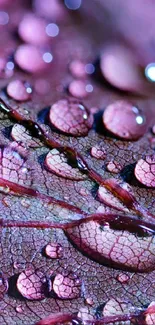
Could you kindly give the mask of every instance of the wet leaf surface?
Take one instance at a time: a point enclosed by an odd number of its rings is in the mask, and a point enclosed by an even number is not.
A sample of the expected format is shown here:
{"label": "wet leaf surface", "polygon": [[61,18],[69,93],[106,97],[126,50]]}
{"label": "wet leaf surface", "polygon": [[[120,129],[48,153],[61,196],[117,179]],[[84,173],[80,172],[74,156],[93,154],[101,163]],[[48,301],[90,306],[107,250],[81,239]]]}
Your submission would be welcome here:
{"label": "wet leaf surface", "polygon": [[[144,157],[152,157],[154,151],[150,144],[150,137],[154,137],[149,128],[155,124],[154,109],[154,99],[137,97],[116,91],[105,84],[97,82],[94,76],[86,76],[94,91],[82,100],[82,105],[87,108],[87,114],[92,117],[88,124],[80,118],[75,129],[70,131],[73,126],[72,111],[69,112],[68,125],[64,120],[66,113],[63,117],[61,112],[55,112],[56,122],[50,123],[49,108],[59,101],[68,100],[68,86],[73,79],[67,65],[76,59],[87,64],[94,63],[100,52],[99,38],[101,33],[97,30],[94,38],[91,18],[86,20],[82,15],[76,19],[72,19],[71,13],[54,0],[51,13],[55,12],[61,33],[41,52],[32,45],[26,45],[26,50],[34,55],[29,62],[25,53],[17,38],[9,30],[17,30],[21,19],[21,6],[7,8],[10,16],[10,24],[1,35],[0,42],[2,52],[1,56],[5,58],[4,67],[8,59],[9,49],[16,51],[15,58],[22,71],[15,66],[8,76],[8,67],[2,73],[0,96],[4,102],[12,107],[16,114],[9,115],[7,106],[0,102],[1,109],[0,116],[0,221],[1,227],[0,254],[1,264],[0,295],[1,299],[0,314],[0,324],[8,325],[61,324],[98,324],[115,324],[122,321],[122,325],[133,324],[132,316],[141,325],[146,320],[154,319],[154,309],[148,307],[154,299],[155,289],[154,233],[144,227],[130,232],[131,219],[127,215],[133,215],[137,222],[144,221],[151,224],[152,230],[155,223],[153,216],[155,212],[154,189],[149,186],[153,181],[152,170],[146,171],[145,183],[140,181],[141,170],[145,164],[150,165]],[[105,129],[102,122],[103,109],[118,100],[133,101],[146,117],[148,125],[147,133],[134,142],[116,138]],[[11,80],[12,76],[14,80],[26,80],[35,90],[36,82],[41,81],[38,85],[46,85],[48,89],[45,96],[43,90],[33,91],[29,101],[20,103],[8,97],[4,89]],[[103,225],[103,218],[108,214],[122,215],[127,222],[122,230],[118,227],[110,227],[108,220]],[[44,12],[46,17],[50,15],[50,1],[47,9],[45,0],[43,7],[43,2],[35,1],[36,12]],[[60,155],[50,162],[50,169],[45,166],[49,154],[54,151]],[[54,60],[49,64],[42,59],[43,54],[51,51]],[[84,221],[91,215],[101,212],[98,220]],[[116,174],[112,168],[107,168],[108,162],[112,162],[119,167]],[[92,107],[95,107],[94,122],[92,116]],[[31,41],[34,45],[34,35],[30,34]],[[109,30],[105,24],[105,38]],[[66,230],[65,225],[71,223],[71,227]],[[74,224],[78,220],[83,220],[80,224]],[[139,315],[146,310],[145,317]],[[58,256],[60,247],[63,253]],[[22,10],[26,13],[25,3]],[[138,165],[138,174],[134,173]],[[41,68],[42,74],[37,75]],[[22,34],[23,39],[28,36]],[[120,218],[120,225],[124,224]],[[42,115],[41,125],[39,119]],[[43,57],[47,60],[48,56]]]}

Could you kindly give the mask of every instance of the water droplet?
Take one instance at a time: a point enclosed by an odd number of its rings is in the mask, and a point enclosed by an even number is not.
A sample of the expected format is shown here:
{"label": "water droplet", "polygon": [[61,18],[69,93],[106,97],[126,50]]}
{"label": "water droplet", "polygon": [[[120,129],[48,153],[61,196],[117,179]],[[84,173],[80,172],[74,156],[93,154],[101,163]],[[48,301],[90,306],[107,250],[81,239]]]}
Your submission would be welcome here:
{"label": "water droplet", "polygon": [[80,98],[80,99],[83,98],[87,97],[88,93],[86,89],[87,84],[86,81],[80,80],[73,80],[69,85],[69,87],[68,88],[70,93],[73,97]]}
{"label": "water droplet", "polygon": [[82,0],[65,0],[65,4],[67,8],[71,10],[75,10],[79,9],[82,3]]}
{"label": "water droplet", "polygon": [[36,271],[32,269],[26,269],[18,276],[17,283],[17,288],[21,295],[29,300],[40,300],[45,298],[45,296],[47,289],[47,281],[44,274],[40,271]]}
{"label": "water droplet", "polygon": [[56,37],[59,33],[59,29],[58,25],[54,23],[51,23],[47,25],[46,28],[46,32],[48,36],[52,37]]}
{"label": "water droplet", "polygon": [[88,112],[84,105],[83,105],[75,99],[65,99],[57,101],[55,104],[54,103],[51,107],[49,116],[50,118],[51,123],[59,130],[71,135],[78,136],[87,135],[89,130],[92,126],[93,122],[93,115]]}
{"label": "water droplet", "polygon": [[57,243],[52,242],[52,243],[47,244],[45,248],[45,253],[47,257],[54,259],[61,258],[63,254],[63,250],[61,245]]}
{"label": "water droplet", "polygon": [[42,52],[36,47],[32,45],[28,44],[23,44],[19,46],[18,47],[15,53],[15,60],[19,67],[24,70],[30,73],[36,73],[41,71],[46,68],[46,61],[45,63],[42,57]]}
{"label": "water droplet", "polygon": [[141,110],[137,108],[136,112],[135,110],[135,106],[128,102],[123,100],[119,101],[117,101],[112,104],[108,105],[103,114],[103,122],[106,128],[112,133],[118,137],[123,138],[129,140],[134,140],[139,138],[144,135],[147,129],[147,125],[145,116],[144,115]]}
{"label": "water droplet", "polygon": [[14,80],[10,82],[7,87],[7,94],[12,98],[18,101],[26,101],[30,99],[30,93],[28,93],[26,86],[25,88],[25,83],[23,81],[19,80]]}
{"label": "water droplet", "polygon": [[86,176],[81,173],[78,168],[72,167],[69,163],[67,158],[64,153],[59,152],[57,149],[52,149],[47,155],[45,160],[45,164],[50,171],[58,175],[59,176],[64,177],[70,179],[78,180],[82,180],[85,179]]}
{"label": "water droplet", "polygon": [[5,147],[0,149],[0,177],[5,180],[7,180],[11,182],[19,184],[24,185],[30,186],[31,184],[32,179],[31,176],[31,172],[23,173],[23,168],[27,168],[27,164],[24,158],[15,150],[9,147]]}
{"label": "water droplet", "polygon": [[101,147],[98,145],[97,145],[91,148],[91,156],[97,159],[105,159],[106,157],[106,150],[102,147]]}
{"label": "water droplet", "polygon": [[22,20],[19,25],[18,32],[21,39],[27,43],[30,43],[38,46],[39,45],[48,42],[48,38],[45,29],[46,31],[46,21],[42,18],[38,17],[34,14],[30,13],[26,14],[25,14]]}
{"label": "water droplet", "polygon": [[45,63],[51,63],[53,59],[53,57],[51,53],[49,52],[45,52],[43,55],[43,59]]}
{"label": "water droplet", "polygon": [[86,76],[85,65],[83,62],[77,59],[75,60],[74,60],[70,63],[69,68],[70,71],[73,76],[77,78],[84,78]]}
{"label": "water droplet", "polygon": [[64,7],[62,2],[57,0],[43,0],[45,1],[39,0],[34,0],[33,3],[38,14],[41,16],[47,17],[48,19],[56,21],[64,21],[67,15],[66,16],[66,11]]}
{"label": "water droplet", "polygon": [[8,281],[2,273],[0,271],[0,300],[2,300],[5,294],[8,290]]}
{"label": "water droplet", "polygon": [[[128,314],[131,307],[132,307],[131,303],[124,302],[117,298],[118,299],[111,299],[107,302],[103,308],[103,316],[115,316],[119,315]],[[128,325],[128,322],[123,322],[123,325]]]}
{"label": "water droplet", "polygon": [[130,278],[127,274],[121,273],[119,275],[118,273],[117,280],[121,283],[127,283],[128,282]]}
{"label": "water droplet", "polygon": [[59,298],[64,299],[74,299],[79,297],[81,293],[81,282],[76,275],[76,278],[74,273],[74,275],[71,273],[69,273],[64,275],[62,274],[57,274],[54,279],[53,284],[53,290]]}
{"label": "water droplet", "polygon": [[15,309],[17,313],[23,313],[23,310],[22,305],[17,305]]}
{"label": "water droplet", "polygon": [[118,88],[126,91],[130,91],[144,94],[146,86],[145,80],[142,79],[142,75],[141,70],[139,66],[135,60],[134,60],[132,52],[126,47],[114,45],[112,46],[108,46],[108,47],[104,49],[103,54],[102,52],[100,63],[101,71],[104,77],[109,83]]}
{"label": "water droplet", "polygon": [[23,125],[19,124],[14,124],[11,131],[11,136],[13,139],[14,140],[18,142],[23,142],[21,143],[26,144],[27,147],[36,148],[41,146],[42,144],[39,139],[32,137],[32,136],[28,130]]}
{"label": "water droplet", "polygon": [[[106,265],[115,268],[128,271],[143,272],[149,272],[155,269],[154,258],[154,248],[155,238],[148,233],[146,237],[142,235],[137,236],[137,232],[139,234],[141,228],[137,226],[137,228],[131,229],[128,230],[130,222],[126,223],[127,222],[125,217],[120,219],[119,217],[112,217],[113,220],[110,221],[108,217],[103,216],[104,221],[92,220],[83,221],[80,225],[69,228],[66,231],[67,235],[69,238],[83,254],[85,254],[93,260],[95,260],[101,264]],[[131,242],[133,243],[131,248]],[[147,249],[149,244],[149,250]]]}
{"label": "water droplet", "polygon": [[90,305],[91,307],[94,303],[94,302],[92,298],[91,297],[87,297],[86,300],[86,304]]}
{"label": "water droplet", "polygon": [[108,171],[112,173],[116,173],[116,174],[120,172],[122,168],[121,164],[115,161],[111,161],[107,163],[106,167]]}
{"label": "water droplet", "polygon": [[147,156],[143,159],[142,157],[136,164],[135,169],[134,171],[135,175],[139,182],[143,184],[148,187],[155,187],[155,155],[151,155],[153,156]]}

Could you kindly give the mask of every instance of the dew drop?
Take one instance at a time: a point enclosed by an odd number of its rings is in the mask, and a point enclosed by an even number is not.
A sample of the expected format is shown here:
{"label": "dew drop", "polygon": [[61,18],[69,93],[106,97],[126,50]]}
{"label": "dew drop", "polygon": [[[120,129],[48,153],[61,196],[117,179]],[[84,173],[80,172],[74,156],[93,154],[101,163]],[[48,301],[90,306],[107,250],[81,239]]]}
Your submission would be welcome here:
{"label": "dew drop", "polygon": [[86,176],[82,174],[79,170],[79,168],[72,167],[69,163],[67,158],[63,152],[62,153],[60,152],[56,149],[53,149],[46,155],[45,164],[49,171],[50,171],[54,173],[59,176],[69,179],[76,180],[82,180],[86,178]]}
{"label": "dew drop", "polygon": [[36,271],[31,269],[26,269],[18,276],[17,283],[17,288],[21,295],[29,300],[41,300],[45,298],[47,287],[47,281],[44,274],[40,271]]}
{"label": "dew drop", "polygon": [[85,65],[83,62],[77,59],[75,60],[74,60],[70,63],[69,68],[70,71],[73,76],[77,78],[84,78],[86,76]]}
{"label": "dew drop", "polygon": [[0,300],[2,300],[5,294],[8,290],[8,281],[2,273],[0,271]]}
{"label": "dew drop", "polygon": [[98,145],[97,145],[91,148],[91,156],[97,159],[105,159],[106,157],[106,150],[102,147],[101,147]]}
{"label": "dew drop", "polygon": [[87,297],[85,301],[86,303],[87,304],[91,306],[94,305],[94,302],[92,298],[91,297]]}
{"label": "dew drop", "polygon": [[82,136],[87,135],[93,123],[93,114],[89,113],[85,106],[81,104],[78,100],[72,98],[70,99],[65,99],[57,101],[56,103],[51,106],[49,117],[52,124],[59,130],[71,135],[78,136]]}
{"label": "dew drop", "polygon": [[61,1],[55,0],[43,0],[45,1],[39,0],[34,0],[34,5],[36,10],[40,16],[42,16],[46,17],[51,20],[58,21],[64,20],[64,19],[66,16],[66,11]]}
{"label": "dew drop", "polygon": [[38,17],[34,14],[30,13],[26,14],[25,14],[22,20],[19,25],[18,32],[21,39],[27,43],[33,44],[38,46],[39,45],[48,42],[48,38],[46,32],[46,21],[42,18]]}
{"label": "dew drop", "polygon": [[89,63],[85,65],[85,69],[86,73],[90,75],[94,73],[95,70],[95,66],[91,63]]}
{"label": "dew drop", "polygon": [[74,299],[79,297],[81,293],[81,282],[79,278],[72,273],[69,273],[64,275],[62,274],[57,274],[54,279],[53,284],[53,290],[58,297],[62,299]]}
{"label": "dew drop", "polygon": [[116,174],[120,172],[122,168],[121,164],[115,161],[111,161],[107,163],[106,167],[108,171],[112,173],[116,173]]}
{"label": "dew drop", "polygon": [[31,73],[36,73],[41,71],[45,69],[46,67],[46,61],[45,63],[42,57],[42,52],[36,47],[32,45],[28,44],[23,44],[19,46],[18,47],[15,53],[15,60],[19,67],[24,70]]}
{"label": "dew drop", "polygon": [[144,115],[141,110],[136,107],[136,111],[134,106],[129,102],[122,100],[115,102],[114,103],[107,106],[103,114],[103,122],[106,129],[118,137],[128,140],[135,140],[143,136],[145,133],[147,129],[146,117]]}
{"label": "dew drop", "polygon": [[80,80],[73,80],[69,85],[68,89],[71,95],[74,97],[81,99],[87,97],[88,93],[88,91],[86,89],[87,84],[86,81]]}
{"label": "dew drop", "polygon": [[93,86],[91,84],[87,84],[85,87],[86,91],[89,93],[93,92]]}
{"label": "dew drop", "polygon": [[14,140],[18,142],[23,142],[21,143],[26,144],[27,147],[36,148],[41,146],[42,145],[39,139],[32,137],[32,135],[30,133],[23,125],[19,124],[14,124],[11,131],[11,136],[13,139]]}
{"label": "dew drop", "polygon": [[7,87],[7,94],[12,98],[18,101],[26,101],[30,99],[30,93],[28,93],[26,86],[25,88],[25,83],[23,81],[19,80],[14,80],[10,82]]}
{"label": "dew drop", "polygon": [[57,243],[52,242],[48,244],[47,244],[45,248],[45,252],[46,256],[52,259],[56,259],[61,258],[63,254],[63,250],[61,245]]}
{"label": "dew drop", "polygon": [[25,198],[24,197],[21,201],[21,205],[26,208],[29,208],[31,204],[30,200]]}
{"label": "dew drop", "polygon": [[150,155],[152,156],[146,156],[145,158],[141,158],[136,164],[134,172],[136,177],[140,183],[141,183],[148,187],[155,187],[155,155]]}
{"label": "dew drop", "polygon": [[128,282],[130,278],[127,274],[123,273],[119,273],[121,274],[118,274],[117,279],[120,283],[124,283],[123,284]]}
{"label": "dew drop", "polygon": [[[112,298],[106,303],[103,309],[103,316],[115,316],[120,315],[127,314],[129,313],[132,306],[131,303],[124,302],[117,298],[117,299]],[[127,321],[123,322],[123,325],[128,325],[129,323],[130,322]]]}
{"label": "dew drop", "polygon": [[17,313],[23,313],[22,305],[17,305],[15,309]]}

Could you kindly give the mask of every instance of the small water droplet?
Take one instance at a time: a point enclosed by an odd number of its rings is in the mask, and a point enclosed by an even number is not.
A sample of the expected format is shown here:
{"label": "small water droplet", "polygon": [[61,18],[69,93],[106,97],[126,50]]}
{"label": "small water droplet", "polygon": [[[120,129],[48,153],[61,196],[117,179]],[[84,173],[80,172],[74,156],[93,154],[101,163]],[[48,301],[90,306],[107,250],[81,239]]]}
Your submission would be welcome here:
{"label": "small water droplet", "polygon": [[48,244],[47,244],[45,248],[45,253],[47,257],[54,259],[61,258],[63,254],[63,250],[61,245],[57,243],[52,242]]}
{"label": "small water droplet", "polygon": [[85,88],[88,93],[94,92],[93,91],[93,86],[91,84],[87,84]]}
{"label": "small water droplet", "polygon": [[130,278],[127,274],[121,273],[119,275],[118,273],[117,280],[121,283],[127,283],[128,282]]}
{"label": "small water droplet", "polygon": [[106,157],[106,150],[104,148],[97,145],[91,148],[91,156],[97,159],[105,159]]}
{"label": "small water droplet", "polygon": [[95,66],[93,64],[89,63],[85,65],[85,69],[86,73],[91,75],[92,74],[93,74],[95,70]]}
{"label": "small water droplet", "polygon": [[21,205],[26,208],[29,208],[31,204],[30,200],[25,198],[24,197],[21,201]]}
{"label": "small water droplet", "polygon": [[3,11],[0,11],[0,25],[4,25],[8,24],[9,20],[9,16],[7,12]]}
{"label": "small water droplet", "polygon": [[17,305],[15,309],[17,313],[23,313],[23,310],[22,305]]}
{"label": "small water droplet", "polygon": [[106,166],[107,170],[112,173],[116,173],[116,174],[120,172],[122,168],[121,164],[115,161],[110,161]]}
{"label": "small water droplet", "polygon": [[85,301],[86,303],[87,304],[91,306],[94,304],[93,298],[89,297],[87,297]]}

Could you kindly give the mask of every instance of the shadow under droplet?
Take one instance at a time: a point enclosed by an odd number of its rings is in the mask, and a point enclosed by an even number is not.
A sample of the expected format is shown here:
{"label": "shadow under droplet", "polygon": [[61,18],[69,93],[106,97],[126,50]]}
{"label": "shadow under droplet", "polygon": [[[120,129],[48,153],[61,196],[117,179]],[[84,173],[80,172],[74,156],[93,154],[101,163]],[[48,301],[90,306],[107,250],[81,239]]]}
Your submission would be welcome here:
{"label": "shadow under droplet", "polygon": [[26,299],[21,295],[17,289],[17,281],[19,274],[17,274],[12,276],[11,276],[9,280],[8,279],[9,286],[8,291],[8,295],[22,301]]}

